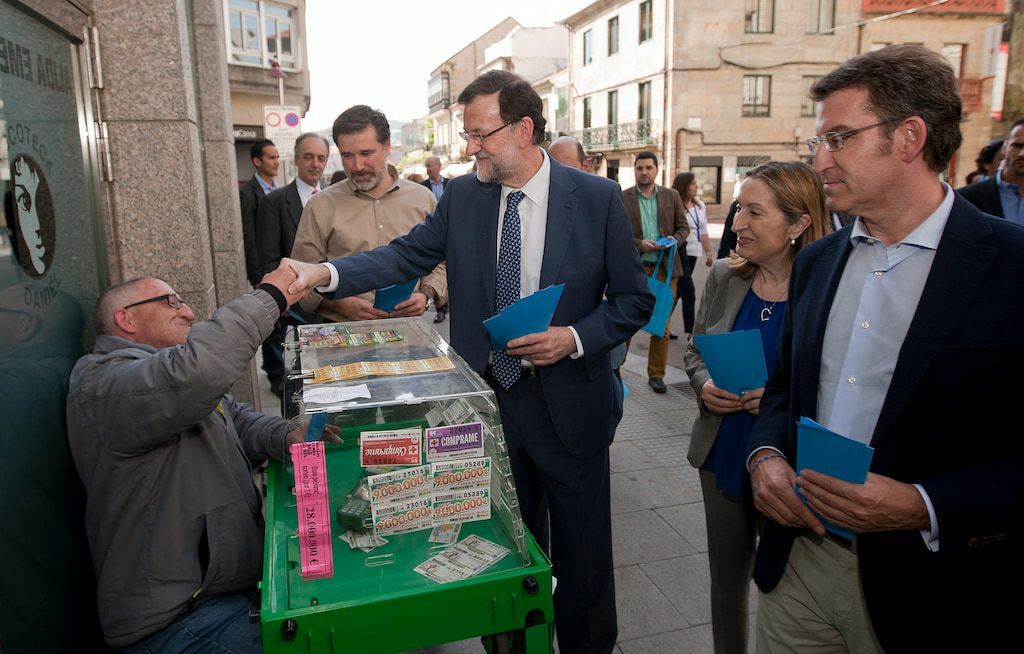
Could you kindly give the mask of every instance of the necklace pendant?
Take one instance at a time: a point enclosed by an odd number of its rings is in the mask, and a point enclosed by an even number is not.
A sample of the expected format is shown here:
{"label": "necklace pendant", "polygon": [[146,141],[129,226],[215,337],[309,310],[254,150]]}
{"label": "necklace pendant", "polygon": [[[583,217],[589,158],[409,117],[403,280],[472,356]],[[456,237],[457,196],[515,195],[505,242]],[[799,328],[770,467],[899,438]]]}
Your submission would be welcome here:
{"label": "necklace pendant", "polygon": [[760,314],[760,319],[762,322],[766,322],[770,321],[772,315],[772,311],[771,307],[765,306],[762,310]]}

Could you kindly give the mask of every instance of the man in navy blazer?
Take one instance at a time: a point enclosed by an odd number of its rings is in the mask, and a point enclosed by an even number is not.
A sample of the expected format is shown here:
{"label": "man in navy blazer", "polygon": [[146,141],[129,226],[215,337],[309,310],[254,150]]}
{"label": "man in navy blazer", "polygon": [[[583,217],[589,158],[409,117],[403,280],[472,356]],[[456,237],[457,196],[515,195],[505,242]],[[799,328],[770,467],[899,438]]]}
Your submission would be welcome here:
{"label": "man in navy blazer", "polygon": [[[319,134],[308,132],[297,137],[294,147],[294,161],[298,175],[287,186],[269,192],[259,203],[256,221],[257,246],[260,276],[277,269],[282,258],[291,252],[302,211],[305,204],[317,191],[329,154],[329,142]],[[285,373],[283,350],[287,317],[282,317],[262,346],[263,368],[268,377],[272,393],[280,397]]]}
{"label": "man in navy blazer", "polygon": [[[1019,118],[1013,122],[1002,147],[1004,158],[997,172],[987,179],[958,189],[958,193],[982,211],[996,217],[1009,219],[1019,224],[1023,216],[1019,208],[1021,193],[1021,188],[1024,184],[1024,118]],[[1011,204],[1011,215],[1007,215],[1001,192],[1001,188],[1008,188],[1013,197]]]}
{"label": "man in navy blazer", "polygon": [[[545,130],[541,99],[525,80],[507,71],[489,71],[470,84],[461,94],[468,153],[475,156],[479,173],[451,179],[435,212],[408,234],[384,247],[322,266],[289,262],[300,276],[297,285],[334,288],[332,295],[344,296],[422,276],[442,260],[447,260],[452,319],[450,336],[455,350],[490,383],[496,393],[524,519],[534,533],[543,532],[546,506],[550,515],[552,560],[558,584],[554,599],[557,636],[561,652],[611,652],[617,633],[612,564],[608,448],[622,413],[621,386],[611,372],[609,352],[648,321],[654,304],[634,247],[618,184],[553,162],[539,146]],[[519,378],[507,388],[499,381],[502,352],[492,352],[483,321],[496,313],[499,247],[519,249],[520,298],[549,285],[566,284],[549,330],[510,341],[507,355],[515,359]],[[520,238],[502,237],[502,227],[521,224]]]}
{"label": "man in navy blazer", "polygon": [[280,161],[279,153],[273,142],[267,139],[261,139],[253,143],[250,150],[251,162],[256,170],[252,177],[239,187],[239,194],[247,279],[254,288],[258,286],[261,278],[256,222],[259,204],[266,195],[275,189],[275,178],[278,172]]}
{"label": "man in navy blazer", "polygon": [[433,193],[439,202],[449,180],[441,176],[441,162],[439,157],[435,156],[429,156],[425,162],[427,177],[420,183]]}
{"label": "man in navy blazer", "polygon": [[[960,145],[961,104],[953,71],[942,57],[920,46],[892,46],[851,59],[813,85],[811,98],[822,103],[815,138],[809,140],[832,209],[860,216],[855,223],[805,248],[795,261],[777,366],[769,380],[751,439],[748,463],[757,506],[769,518],[761,538],[753,576],[760,590],[757,651],[1000,651],[1013,638],[1024,559],[1024,474],[1020,471],[1024,444],[1016,424],[1013,395],[1024,361],[1024,229],[984,215],[937,178]],[[866,484],[852,484],[797,466],[797,420],[804,415],[875,449]],[[852,542],[825,530],[820,518],[854,532]],[[813,515],[794,493],[795,485],[807,500]]]}

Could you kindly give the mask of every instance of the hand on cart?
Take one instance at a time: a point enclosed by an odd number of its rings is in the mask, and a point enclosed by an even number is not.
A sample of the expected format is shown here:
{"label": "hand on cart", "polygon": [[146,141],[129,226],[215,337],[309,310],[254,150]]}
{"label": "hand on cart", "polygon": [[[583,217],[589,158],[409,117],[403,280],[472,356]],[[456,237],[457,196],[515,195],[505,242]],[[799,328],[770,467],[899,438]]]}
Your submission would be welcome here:
{"label": "hand on cart", "polygon": [[[291,445],[304,442],[308,428],[308,423],[303,421],[292,421],[296,426],[286,435],[286,445],[290,447]],[[324,428],[320,439],[327,443],[336,444],[341,442],[340,433],[340,429],[337,425],[331,424],[327,424]]]}

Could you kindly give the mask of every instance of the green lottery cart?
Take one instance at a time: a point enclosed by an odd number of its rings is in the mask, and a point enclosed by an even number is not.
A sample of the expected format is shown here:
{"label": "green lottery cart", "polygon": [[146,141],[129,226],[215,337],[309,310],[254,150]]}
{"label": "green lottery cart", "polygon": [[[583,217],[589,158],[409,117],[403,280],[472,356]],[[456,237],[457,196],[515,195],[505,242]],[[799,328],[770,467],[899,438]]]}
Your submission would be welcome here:
{"label": "green lottery cart", "polygon": [[[265,653],[403,652],[480,636],[487,652],[551,652],[553,616],[551,564],[522,521],[494,393],[439,335],[416,318],[298,326],[290,330],[284,354],[290,371],[285,385],[286,417],[309,423],[308,443],[294,450],[292,462],[272,462],[267,471],[266,533],[260,622]],[[341,442],[319,445],[312,441],[325,429],[337,429]]]}

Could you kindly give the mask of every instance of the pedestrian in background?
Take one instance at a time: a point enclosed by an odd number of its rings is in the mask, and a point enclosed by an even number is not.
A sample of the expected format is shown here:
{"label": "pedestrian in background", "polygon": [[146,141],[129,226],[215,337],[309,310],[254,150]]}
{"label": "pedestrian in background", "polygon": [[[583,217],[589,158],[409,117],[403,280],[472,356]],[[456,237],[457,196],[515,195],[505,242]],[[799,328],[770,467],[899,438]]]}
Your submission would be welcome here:
{"label": "pedestrian in background", "polygon": [[692,172],[683,172],[675,176],[672,186],[682,198],[689,230],[685,243],[680,245],[679,254],[684,270],[677,286],[677,297],[681,299],[685,334],[692,335],[694,326],[696,294],[693,282],[693,274],[698,256],[703,256],[708,267],[715,261],[707,228],[707,216],[705,204],[698,198],[699,187]]}
{"label": "pedestrian in background", "polygon": [[[694,326],[694,335],[759,329],[769,371],[773,364],[787,298],[789,276],[796,253],[805,245],[832,231],[821,179],[808,165],[798,162],[769,162],[751,170],[741,189],[733,229],[737,237],[737,249],[729,258],[716,260],[709,275]],[[699,469],[707,526],[711,589],[712,625],[716,653],[745,653],[748,637],[748,596],[759,524],[746,470],[746,442],[757,416],[763,387],[738,396],[716,386],[697,347],[691,341],[685,355],[685,368],[699,401],[700,412],[694,424],[688,454],[689,463]]]}

